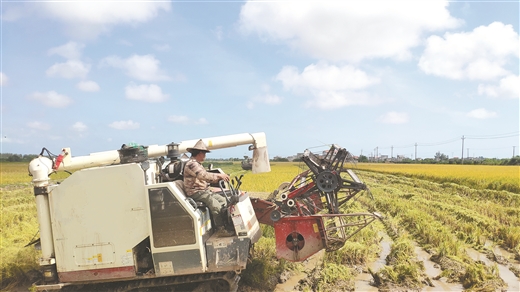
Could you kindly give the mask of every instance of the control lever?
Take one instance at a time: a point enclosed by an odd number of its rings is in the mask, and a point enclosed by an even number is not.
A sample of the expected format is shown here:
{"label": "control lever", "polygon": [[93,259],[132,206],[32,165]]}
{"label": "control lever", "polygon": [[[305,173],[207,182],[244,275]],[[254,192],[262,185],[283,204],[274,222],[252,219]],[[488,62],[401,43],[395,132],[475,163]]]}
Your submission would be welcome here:
{"label": "control lever", "polygon": [[231,202],[227,194],[226,195],[225,182],[224,180],[219,180],[219,186],[223,194],[223,195],[226,199],[229,205]]}
{"label": "control lever", "polygon": [[238,178],[237,179],[237,185],[236,187],[237,191],[238,191],[242,183],[242,179],[244,175],[243,174]]}
{"label": "control lever", "polygon": [[219,182],[219,186],[225,197],[228,203],[229,204],[233,205],[237,203],[239,200],[239,194],[238,190],[234,188],[232,184],[229,182],[228,181],[228,186],[230,194],[230,196],[227,195],[225,187],[225,182],[224,180],[220,180]]}

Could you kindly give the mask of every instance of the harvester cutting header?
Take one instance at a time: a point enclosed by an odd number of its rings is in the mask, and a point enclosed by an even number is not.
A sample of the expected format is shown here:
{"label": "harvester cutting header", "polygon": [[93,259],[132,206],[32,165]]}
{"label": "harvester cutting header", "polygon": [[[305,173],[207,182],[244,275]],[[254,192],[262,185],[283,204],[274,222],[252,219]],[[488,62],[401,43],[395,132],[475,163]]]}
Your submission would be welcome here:
{"label": "harvester cutting header", "polygon": [[[45,279],[37,286],[38,290],[65,290],[72,287],[85,286],[89,289],[109,288],[115,291],[135,291],[152,287],[165,287],[179,285],[211,291],[237,291],[240,272],[246,267],[251,248],[261,238],[260,223],[272,225],[275,231],[277,256],[291,261],[301,261],[323,249],[336,251],[350,237],[379,217],[376,213],[342,214],[342,206],[367,188],[352,171],[343,166],[351,158],[350,153],[334,144],[323,157],[306,150],[302,159],[309,168],[298,175],[290,182],[285,182],[266,199],[250,198],[247,192],[240,191],[242,176],[212,184],[226,200],[223,219],[231,233],[222,238],[215,231],[215,213],[206,205],[186,194],[184,180],[187,157],[185,153],[197,143],[202,143],[210,150],[246,145],[253,153],[251,161],[253,173],[269,172],[270,168],[265,133],[241,134],[191,140],[159,146],[124,145],[118,150],[94,153],[87,156],[73,157],[69,148],[63,148],[57,157],[44,148],[39,157],[30,162],[29,171],[33,181],[40,231],[41,256],[40,265]],[[53,172],[77,170],[59,184],[52,184],[49,177]],[[220,169],[207,169],[210,177],[229,177]]]}

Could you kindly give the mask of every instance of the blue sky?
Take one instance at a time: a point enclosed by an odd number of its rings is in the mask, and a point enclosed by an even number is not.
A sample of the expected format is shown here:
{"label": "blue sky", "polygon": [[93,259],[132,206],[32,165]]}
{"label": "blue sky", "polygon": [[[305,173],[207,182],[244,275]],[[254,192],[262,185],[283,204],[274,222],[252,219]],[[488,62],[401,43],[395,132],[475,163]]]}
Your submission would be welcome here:
{"label": "blue sky", "polygon": [[[452,157],[460,157],[464,135],[464,155],[505,158],[519,153],[519,1],[274,1],[270,2],[236,1],[59,1],[1,1],[1,151],[5,153],[38,154],[43,146],[57,154],[64,147],[70,147],[74,156],[116,149],[129,142],[148,145],[249,132],[266,132],[270,156],[289,156],[309,148],[335,143],[358,155],[386,155],[427,158],[440,152]],[[212,152],[211,158],[251,156],[245,146]]]}

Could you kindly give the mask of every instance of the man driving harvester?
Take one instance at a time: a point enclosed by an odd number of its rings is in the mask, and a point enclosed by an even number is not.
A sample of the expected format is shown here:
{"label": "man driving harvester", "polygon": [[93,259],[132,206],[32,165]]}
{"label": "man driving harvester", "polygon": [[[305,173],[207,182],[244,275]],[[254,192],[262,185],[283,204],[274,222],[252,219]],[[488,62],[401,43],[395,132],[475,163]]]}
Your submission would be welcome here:
{"label": "man driving harvester", "polygon": [[230,179],[229,175],[222,173],[213,173],[206,171],[206,170],[201,163],[206,159],[206,153],[210,152],[202,140],[200,140],[191,148],[185,149],[192,154],[184,169],[184,186],[186,195],[192,198],[193,200],[203,202],[209,209],[212,214],[218,237],[225,237],[232,236],[236,233],[226,230],[223,217],[227,215],[226,209],[227,201],[224,196],[214,192],[210,187],[210,183],[216,183],[221,180],[228,182]]}

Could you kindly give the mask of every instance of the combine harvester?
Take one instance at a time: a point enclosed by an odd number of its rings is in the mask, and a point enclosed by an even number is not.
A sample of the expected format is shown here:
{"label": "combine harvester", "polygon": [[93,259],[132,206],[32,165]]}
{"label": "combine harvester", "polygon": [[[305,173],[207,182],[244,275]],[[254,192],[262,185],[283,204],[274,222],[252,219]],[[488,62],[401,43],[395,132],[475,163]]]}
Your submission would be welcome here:
{"label": "combine harvester", "polygon": [[[119,150],[95,153],[85,156],[72,157],[71,149],[65,147],[57,157],[44,148],[39,157],[30,162],[29,171],[32,177],[40,231],[39,245],[42,253],[40,263],[43,279],[35,288],[40,291],[62,290],[109,291],[147,291],[151,288],[161,288],[206,291],[237,291],[241,270],[246,269],[251,248],[261,237],[260,223],[272,225],[275,231],[277,257],[293,261],[302,261],[323,249],[330,251],[339,249],[354,234],[381,216],[376,213],[342,214],[340,207],[367,188],[351,170],[344,168],[344,163],[351,159],[349,152],[335,145],[321,158],[306,150],[302,159],[309,168],[288,183],[284,183],[267,199],[249,198],[248,194],[239,190],[242,177],[233,179],[230,184],[220,183],[221,191],[228,199],[228,222],[237,235],[229,237],[216,237],[209,209],[184,194],[182,175],[186,149],[193,146],[199,139],[158,146],[123,145]],[[270,172],[265,133],[241,134],[201,139],[210,150],[246,145],[253,151],[252,173]],[[55,172],[76,170],[59,184],[52,184],[49,175]]]}

